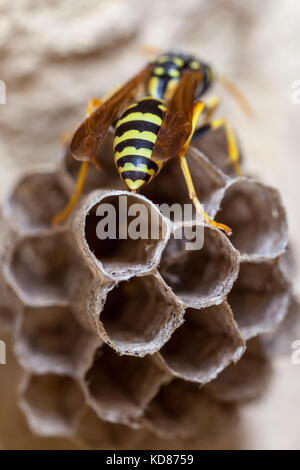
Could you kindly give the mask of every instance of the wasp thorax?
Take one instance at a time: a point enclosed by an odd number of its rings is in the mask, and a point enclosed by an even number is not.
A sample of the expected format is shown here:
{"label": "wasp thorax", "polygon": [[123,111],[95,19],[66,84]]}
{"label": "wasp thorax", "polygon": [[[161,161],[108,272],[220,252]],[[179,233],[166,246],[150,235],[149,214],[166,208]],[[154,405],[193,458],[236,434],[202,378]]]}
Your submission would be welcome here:
{"label": "wasp thorax", "polygon": [[153,97],[166,100],[167,101],[171,100],[177,87],[184,70],[189,70],[200,71],[202,76],[197,93],[198,99],[209,87],[213,80],[213,73],[211,67],[207,64],[190,55],[179,52],[169,52],[162,55],[155,59],[152,64],[153,66],[151,75],[147,85],[147,92]]}

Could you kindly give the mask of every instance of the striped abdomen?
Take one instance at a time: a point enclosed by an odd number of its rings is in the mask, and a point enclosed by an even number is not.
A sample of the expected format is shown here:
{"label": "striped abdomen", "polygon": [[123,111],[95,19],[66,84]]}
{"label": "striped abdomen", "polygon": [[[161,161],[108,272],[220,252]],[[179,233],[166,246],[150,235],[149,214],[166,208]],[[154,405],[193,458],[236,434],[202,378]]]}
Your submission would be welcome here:
{"label": "striped abdomen", "polygon": [[162,101],[147,97],[138,102],[129,106],[117,122],[114,141],[114,156],[115,162],[121,177],[130,190],[134,191],[138,190],[141,186],[150,181],[158,174],[162,166],[161,162],[154,161],[152,158],[152,152],[162,121],[163,113],[165,109]]}

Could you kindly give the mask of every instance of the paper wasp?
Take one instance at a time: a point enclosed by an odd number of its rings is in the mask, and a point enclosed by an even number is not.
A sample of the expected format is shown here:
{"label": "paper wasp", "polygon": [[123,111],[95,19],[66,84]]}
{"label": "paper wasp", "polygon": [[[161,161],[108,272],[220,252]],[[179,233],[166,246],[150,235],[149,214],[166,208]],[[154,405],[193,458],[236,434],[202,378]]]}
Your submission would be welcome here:
{"label": "paper wasp", "polygon": [[[123,86],[103,100],[93,99],[88,104],[88,116],[75,133],[71,142],[71,151],[76,160],[82,161],[76,189],[67,207],[52,220],[55,225],[66,218],[72,210],[82,191],[88,165],[91,161],[97,166],[96,154],[98,145],[102,142],[111,124],[115,124],[114,155],[115,163],[121,177],[129,189],[134,192],[157,176],[166,161],[172,158],[178,158],[185,178],[190,197],[197,211],[206,222],[219,228],[230,234],[230,228],[214,221],[205,213],[197,197],[185,155],[192,138],[199,137],[209,130],[224,126],[227,138],[229,157],[237,174],[241,174],[239,163],[239,153],[234,134],[229,123],[223,119],[209,120],[220,102],[217,98],[212,98],[205,103],[200,99],[216,79],[216,75],[209,65],[189,55],[181,53],[167,53],[159,56],[149,64]],[[250,112],[250,108],[241,94],[226,80],[222,79],[223,85],[239,100],[245,111]],[[136,102],[134,100],[141,85],[145,87],[144,97]],[[203,124],[196,129],[199,117],[203,117]]]}

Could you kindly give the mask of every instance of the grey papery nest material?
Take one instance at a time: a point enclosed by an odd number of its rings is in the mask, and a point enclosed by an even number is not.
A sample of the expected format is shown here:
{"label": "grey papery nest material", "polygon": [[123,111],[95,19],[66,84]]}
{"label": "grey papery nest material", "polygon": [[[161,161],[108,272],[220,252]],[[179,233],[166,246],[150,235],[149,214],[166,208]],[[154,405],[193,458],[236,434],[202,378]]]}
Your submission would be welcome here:
{"label": "grey papery nest material", "polygon": [[[212,133],[200,142],[207,156],[194,146],[189,151],[188,159],[198,195],[211,217],[230,226],[234,232],[230,239],[217,229],[204,224],[204,246],[196,251],[185,250],[185,240],[174,237],[181,226],[160,213],[154,204],[189,203],[187,190],[177,161],[168,162],[159,176],[139,195],[126,192],[114,166],[112,152],[112,136],[111,131],[99,149],[101,172],[90,168],[84,196],[71,218],[62,226],[51,228],[50,219],[63,208],[74,187],[79,167],[67,148],[57,171],[37,171],[24,175],[15,185],[2,205],[0,231],[1,238],[0,321],[13,332],[16,356],[26,372],[20,388],[20,405],[32,430],[41,435],[62,435],[74,438],[80,446],[96,448],[128,448],[138,445],[146,428],[161,437],[173,440],[204,436],[212,442],[237,419],[237,404],[257,397],[266,389],[271,373],[270,356],[289,351],[289,341],[298,321],[298,305],[292,293],[287,258],[288,237],[285,211],[277,191],[251,178],[235,178],[226,158],[224,137],[220,132]],[[155,209],[157,228],[162,235],[156,240],[100,240],[96,237],[97,207],[104,202],[112,203],[118,211],[119,195],[128,195],[128,204],[141,203],[149,211]],[[193,229],[202,222],[189,222]]]}

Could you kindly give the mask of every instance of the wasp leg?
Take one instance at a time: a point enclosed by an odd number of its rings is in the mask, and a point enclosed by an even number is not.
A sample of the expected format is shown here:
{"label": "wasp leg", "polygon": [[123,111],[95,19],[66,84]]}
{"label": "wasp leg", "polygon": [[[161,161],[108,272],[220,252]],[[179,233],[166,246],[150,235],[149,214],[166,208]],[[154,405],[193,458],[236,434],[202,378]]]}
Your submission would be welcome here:
{"label": "wasp leg", "polygon": [[178,156],[180,161],[181,167],[187,186],[189,192],[189,196],[191,200],[192,200],[198,214],[202,216],[205,222],[226,232],[227,235],[231,235],[231,229],[227,226],[223,224],[218,223],[210,218],[205,212],[202,205],[197,197],[196,193],[192,179],[185,156],[187,150],[194,133],[199,118],[204,109],[204,102],[197,102],[194,106],[193,114],[192,129],[190,136],[180,151]]}
{"label": "wasp leg", "polygon": [[215,130],[221,127],[224,127],[226,135],[228,153],[229,159],[233,166],[235,172],[237,176],[242,176],[242,172],[240,166],[240,156],[238,147],[234,133],[232,127],[228,121],[224,119],[217,119],[206,123],[195,131],[193,138],[197,139],[203,135],[210,130]]}
{"label": "wasp leg", "polygon": [[67,218],[73,210],[82,192],[87,173],[88,166],[89,162],[82,162],[75,190],[72,196],[64,210],[52,218],[51,223],[52,225],[56,225],[58,224]]}
{"label": "wasp leg", "polygon": [[220,99],[218,96],[214,96],[210,98],[209,98],[206,100],[204,113],[205,113],[205,122],[209,122],[210,119],[220,105]]}
{"label": "wasp leg", "polygon": [[97,155],[95,154],[94,154],[91,160],[91,162],[98,171],[101,170],[101,167],[97,159]]}
{"label": "wasp leg", "polygon": [[[81,165],[77,181],[75,190],[66,206],[62,211],[52,218],[51,223],[54,226],[60,223],[66,219],[70,214],[73,210],[82,193],[87,174],[88,168],[90,162],[82,162]],[[100,106],[102,102],[97,98],[93,98],[88,102],[87,109],[87,115],[90,116],[93,112],[95,107]],[[96,155],[90,161],[99,169],[99,165],[96,159]]]}
{"label": "wasp leg", "polygon": [[95,97],[89,100],[87,107],[87,117],[88,117],[94,112],[95,108],[99,107],[102,103],[104,101],[99,99]]}

